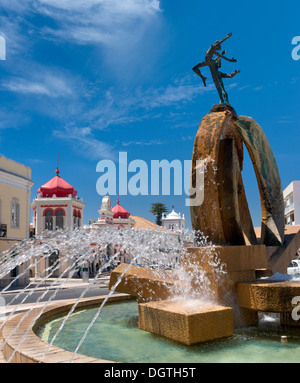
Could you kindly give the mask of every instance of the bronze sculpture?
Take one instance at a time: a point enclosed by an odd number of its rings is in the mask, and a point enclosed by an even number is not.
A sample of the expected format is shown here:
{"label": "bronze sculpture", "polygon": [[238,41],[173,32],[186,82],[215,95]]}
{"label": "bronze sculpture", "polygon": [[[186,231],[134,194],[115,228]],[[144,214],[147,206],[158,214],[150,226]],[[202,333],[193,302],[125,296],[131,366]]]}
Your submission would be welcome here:
{"label": "bronze sculpture", "polygon": [[204,86],[206,86],[206,77],[201,74],[200,68],[207,66],[209,67],[214,83],[219,94],[220,99],[220,103],[229,103],[227,94],[224,87],[223,78],[232,78],[241,71],[237,70],[229,74],[222,73],[219,69],[221,66],[221,59],[231,62],[237,62],[234,58],[230,59],[226,57],[225,58],[226,50],[221,53],[217,52],[221,50],[221,46],[226,40],[232,36],[232,33],[229,33],[223,40],[219,41],[217,40],[208,50],[205,55],[205,60],[193,67],[193,71],[202,79]]}
{"label": "bronze sculpture", "polygon": [[[219,71],[222,59],[232,62],[237,62],[234,58],[229,59],[225,55],[227,51],[221,51],[221,45],[233,35],[229,33],[223,40],[215,42],[208,50],[205,56],[205,60],[194,67],[193,70],[202,80],[205,87],[207,77],[202,75],[200,68],[208,66],[220,97],[220,104],[214,105],[210,112],[202,118],[195,138],[193,151],[191,180],[192,187],[200,189],[203,200],[197,204],[191,204],[191,216],[192,226],[195,231],[201,233],[216,245],[223,246],[234,246],[257,245],[258,241],[252,220],[243,183],[242,176],[245,146],[250,156],[257,179],[261,202],[261,223],[260,244],[267,246],[282,246],[284,242],[285,227],[284,220],[284,206],[281,180],[277,165],[269,143],[262,129],[251,117],[239,116],[229,103],[222,79],[227,78],[232,78],[241,71],[237,70],[228,75]],[[204,180],[196,185],[200,172],[204,173]]]}

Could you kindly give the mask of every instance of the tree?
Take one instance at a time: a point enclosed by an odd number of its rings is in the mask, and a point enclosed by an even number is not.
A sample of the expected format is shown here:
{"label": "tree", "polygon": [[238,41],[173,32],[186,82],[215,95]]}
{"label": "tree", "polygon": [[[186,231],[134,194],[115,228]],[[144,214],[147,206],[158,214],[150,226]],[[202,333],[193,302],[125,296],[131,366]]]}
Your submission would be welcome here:
{"label": "tree", "polygon": [[156,216],[156,224],[160,226],[162,225],[162,215],[163,213],[167,213],[169,211],[165,204],[161,203],[157,202],[159,203],[153,203],[150,211],[152,214]]}

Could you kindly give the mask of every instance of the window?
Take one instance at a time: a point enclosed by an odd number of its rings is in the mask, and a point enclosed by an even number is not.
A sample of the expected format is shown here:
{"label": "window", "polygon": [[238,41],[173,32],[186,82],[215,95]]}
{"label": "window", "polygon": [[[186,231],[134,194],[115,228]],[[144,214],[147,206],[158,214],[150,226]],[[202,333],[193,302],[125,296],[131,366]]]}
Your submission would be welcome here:
{"label": "window", "polygon": [[80,211],[79,211],[75,209],[73,211],[73,229],[75,230],[76,228],[80,228],[80,223],[81,215]]}
{"label": "window", "polygon": [[18,200],[15,197],[12,201],[11,208],[11,226],[14,228],[18,228],[19,226],[19,217],[20,209]]}
{"label": "window", "polygon": [[291,213],[291,217],[290,215],[291,219],[292,226],[293,225],[295,225],[295,222],[294,213]]}
{"label": "window", "polygon": [[53,212],[51,210],[47,210],[45,214],[45,230],[53,230]]}
{"label": "window", "polygon": [[2,201],[0,198],[0,238],[8,237],[7,236],[7,224],[2,224]]}
{"label": "window", "polygon": [[62,210],[58,210],[56,213],[56,228],[59,229],[63,229],[64,225],[64,217],[63,219],[64,214]]}

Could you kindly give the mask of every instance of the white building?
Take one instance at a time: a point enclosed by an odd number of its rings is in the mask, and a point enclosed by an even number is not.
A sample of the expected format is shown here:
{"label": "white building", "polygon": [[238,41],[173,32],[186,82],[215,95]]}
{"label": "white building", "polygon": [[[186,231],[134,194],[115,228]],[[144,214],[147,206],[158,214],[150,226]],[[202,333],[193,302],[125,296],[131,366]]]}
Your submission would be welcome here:
{"label": "white building", "polygon": [[38,195],[32,202],[31,206],[33,210],[33,226],[35,230],[35,234],[39,234],[45,230],[58,230],[56,229],[73,230],[83,226],[83,210],[85,206],[82,199],[77,198],[77,192],[73,186],[72,186],[59,176],[59,171],[57,167],[56,176],[42,186],[38,190]]}
{"label": "white building", "polygon": [[126,227],[124,226],[134,227],[135,221],[130,217],[130,213],[126,209],[121,206],[118,197],[117,203],[112,209],[111,205],[111,201],[109,197],[105,196],[102,200],[101,209],[97,212],[99,212],[99,216],[98,220],[90,225],[94,228],[99,227],[110,225],[115,225],[116,228]]}
{"label": "white building", "polygon": [[288,186],[283,192],[284,201],[285,207],[285,224],[288,225],[300,225],[300,181],[292,181]]}
{"label": "white building", "polygon": [[162,227],[166,229],[178,232],[183,232],[181,231],[185,229],[185,218],[183,213],[182,217],[180,213],[176,213],[173,208],[172,212],[171,213],[167,215],[163,215],[162,220]]}
{"label": "white building", "polygon": [[[83,210],[85,206],[82,199],[78,199],[76,189],[59,176],[59,170],[57,166],[56,172],[56,176],[40,187],[37,192],[37,196],[33,201],[31,205],[33,212],[33,223],[34,233],[37,235],[43,232],[47,231],[51,232],[60,229],[69,231],[78,228],[83,227]],[[35,266],[32,270],[37,277],[43,276],[46,269],[55,264],[59,259],[59,266],[50,274],[54,277],[59,277],[71,264],[69,259],[67,263],[60,261],[65,259],[65,255],[58,250],[54,250],[50,257],[41,262],[37,258],[33,261]]]}

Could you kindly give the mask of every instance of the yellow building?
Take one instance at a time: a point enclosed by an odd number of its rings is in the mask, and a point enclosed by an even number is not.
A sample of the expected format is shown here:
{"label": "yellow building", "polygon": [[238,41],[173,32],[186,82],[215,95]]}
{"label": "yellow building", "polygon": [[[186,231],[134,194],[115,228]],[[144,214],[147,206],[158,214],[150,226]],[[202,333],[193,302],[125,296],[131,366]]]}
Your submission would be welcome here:
{"label": "yellow building", "polygon": [[[30,226],[30,198],[31,188],[33,184],[31,180],[31,168],[15,161],[0,155],[0,256],[14,244],[29,238]],[[23,266],[16,267],[11,274],[0,280],[0,286],[8,284],[10,280],[20,273]],[[22,277],[17,283],[22,284]]]}

